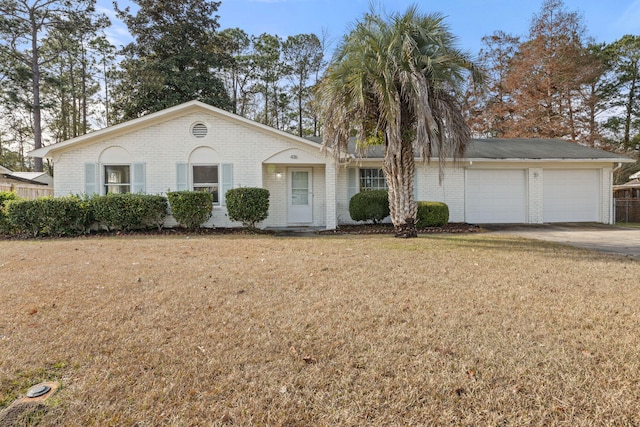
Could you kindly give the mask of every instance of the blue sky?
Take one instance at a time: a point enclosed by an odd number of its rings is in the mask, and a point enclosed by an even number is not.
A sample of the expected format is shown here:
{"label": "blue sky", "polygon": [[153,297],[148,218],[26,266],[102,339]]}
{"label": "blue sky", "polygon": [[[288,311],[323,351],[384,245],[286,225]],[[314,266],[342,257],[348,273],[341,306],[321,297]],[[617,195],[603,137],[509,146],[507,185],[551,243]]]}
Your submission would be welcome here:
{"label": "blue sky", "polygon": [[[369,9],[370,0],[223,0],[218,12],[221,28],[239,27],[249,34],[258,35],[265,32],[283,37],[303,33],[314,33],[319,36],[324,30],[335,44],[347,32],[350,26]],[[403,12],[409,5],[417,4],[422,12],[439,12],[446,16],[445,22],[459,39],[459,47],[476,54],[481,46],[481,38],[499,30],[515,35],[527,35],[532,16],[539,11],[543,0],[374,0],[376,8],[388,12]],[[597,42],[612,42],[627,34],[640,35],[640,0],[564,0],[567,10],[581,12],[589,33]],[[118,46],[128,42],[126,28],[112,15],[112,0],[98,0],[99,9],[109,14],[115,27],[109,30],[109,38]],[[130,3],[125,0],[118,0],[121,7]]]}

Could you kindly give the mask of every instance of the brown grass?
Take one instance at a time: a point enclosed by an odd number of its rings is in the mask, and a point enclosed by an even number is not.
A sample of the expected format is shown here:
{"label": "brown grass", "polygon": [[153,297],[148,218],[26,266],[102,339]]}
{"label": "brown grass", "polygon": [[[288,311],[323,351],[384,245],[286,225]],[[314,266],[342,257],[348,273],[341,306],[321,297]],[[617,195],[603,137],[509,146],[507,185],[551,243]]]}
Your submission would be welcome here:
{"label": "brown grass", "polygon": [[252,425],[284,426],[441,425],[640,425],[640,294],[639,290],[640,262],[559,245],[486,234],[425,236],[410,240],[364,236],[279,238],[266,236],[156,237],[119,237],[40,241],[0,241],[0,405],[4,407],[38,381],[59,379],[62,388],[49,402],[52,409],[40,417],[40,425],[135,425],[139,426]]}

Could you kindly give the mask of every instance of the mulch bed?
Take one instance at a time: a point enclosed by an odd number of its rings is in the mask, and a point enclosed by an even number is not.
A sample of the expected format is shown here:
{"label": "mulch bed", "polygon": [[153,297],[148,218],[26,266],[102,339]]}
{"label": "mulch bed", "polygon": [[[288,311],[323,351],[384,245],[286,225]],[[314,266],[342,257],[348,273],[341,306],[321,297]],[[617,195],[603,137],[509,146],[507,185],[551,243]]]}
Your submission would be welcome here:
{"label": "mulch bed", "polygon": [[[383,224],[367,224],[345,225],[341,225],[334,230],[326,230],[320,231],[317,233],[324,235],[347,234],[394,234],[394,228],[392,224],[385,223]],[[418,234],[458,233],[464,233],[477,232],[481,231],[481,228],[475,225],[463,223],[450,223],[446,225],[439,227],[418,228]]]}
{"label": "mulch bed", "polygon": [[[90,238],[140,236],[198,236],[221,235],[291,235],[297,232],[283,232],[283,230],[265,230],[257,229],[253,230],[242,227],[233,227],[227,228],[223,227],[203,228],[192,230],[177,227],[172,228],[126,231],[101,231],[67,238]],[[342,225],[333,230],[320,230],[313,233],[320,235],[361,235],[394,234],[393,224],[385,223],[383,224],[366,224]],[[450,223],[441,227],[418,228],[418,234],[468,233],[482,231],[479,226],[462,223]],[[18,235],[0,235],[0,240],[16,240],[33,239],[33,237]],[[44,239],[57,238],[39,236],[34,239]]]}

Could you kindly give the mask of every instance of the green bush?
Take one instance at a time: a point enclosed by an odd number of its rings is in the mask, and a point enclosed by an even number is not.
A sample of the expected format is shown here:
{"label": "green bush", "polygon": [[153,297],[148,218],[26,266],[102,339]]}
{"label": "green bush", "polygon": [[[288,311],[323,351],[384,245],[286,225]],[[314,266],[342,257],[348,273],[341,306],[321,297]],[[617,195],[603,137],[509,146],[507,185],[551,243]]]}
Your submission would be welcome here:
{"label": "green bush", "polygon": [[378,223],[388,216],[390,212],[389,207],[388,194],[386,190],[374,190],[370,191],[365,191],[355,194],[351,199],[349,203],[349,212],[352,219],[356,221],[371,221],[374,223]]}
{"label": "green bush", "polygon": [[254,187],[242,187],[228,190],[225,196],[228,214],[230,219],[234,221],[240,221],[245,226],[251,228],[255,228],[255,224],[262,221],[268,217],[269,203],[269,198],[270,194],[267,189]]}
{"label": "green bush", "polygon": [[168,203],[166,197],[159,195],[152,195],[126,193],[122,194],[109,194],[102,196],[95,196],[88,199],[93,217],[99,227],[108,230],[123,230],[127,231],[134,230],[142,230],[152,228],[156,228],[161,229],[167,214]]}
{"label": "green bush", "polygon": [[418,202],[417,211],[417,219],[416,228],[435,227],[445,226],[449,220],[449,210],[447,205],[442,202],[434,202],[422,201]]}
{"label": "green bush", "polygon": [[14,200],[18,200],[21,199],[17,194],[16,192],[12,191],[0,191],[0,208],[4,207],[6,202]]}
{"label": "green bush", "polygon": [[11,191],[0,191],[0,234],[9,234],[11,231],[10,223],[9,225],[6,214],[6,205],[11,201],[16,200],[20,200],[20,197],[15,192]]}
{"label": "green bush", "polygon": [[176,221],[182,226],[192,230],[198,228],[210,218],[212,214],[213,200],[213,194],[202,191],[178,191],[166,193],[167,195],[172,214]]}
{"label": "green bush", "polygon": [[50,236],[54,237],[79,235],[87,230],[90,220],[89,206],[86,201],[74,196],[60,198],[46,197],[33,200],[15,200],[7,205],[6,214],[7,220],[13,232],[34,237],[41,236]]}

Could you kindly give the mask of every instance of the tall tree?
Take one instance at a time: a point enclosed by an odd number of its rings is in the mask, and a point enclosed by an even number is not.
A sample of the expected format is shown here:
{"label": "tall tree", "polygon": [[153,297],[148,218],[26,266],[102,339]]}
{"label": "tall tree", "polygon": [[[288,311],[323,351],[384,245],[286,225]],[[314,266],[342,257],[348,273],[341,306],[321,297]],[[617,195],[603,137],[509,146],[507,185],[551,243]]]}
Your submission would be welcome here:
{"label": "tall tree", "polygon": [[507,34],[502,31],[497,31],[492,34],[482,38],[483,47],[479,55],[479,63],[485,75],[485,81],[482,87],[471,86],[468,109],[470,108],[468,121],[473,131],[478,134],[487,137],[502,137],[506,135],[509,124],[513,119],[513,101],[507,88],[507,80],[513,59],[520,46],[519,37]]}
{"label": "tall tree", "polygon": [[459,91],[469,71],[479,78],[480,74],[469,55],[455,48],[455,38],[444,23],[441,14],[421,14],[416,6],[412,6],[403,14],[393,14],[387,20],[372,11],[364,16],[340,44],[324,78],[319,85],[318,92],[324,124],[323,142],[325,147],[331,147],[337,156],[344,152],[354,126],[360,144],[374,140],[384,143],[383,169],[387,182],[391,217],[397,237],[417,237],[415,226],[417,206],[414,199],[415,149],[427,160],[437,151],[442,175],[444,160],[449,157],[461,157],[470,138],[470,129],[464,120],[459,100]]}
{"label": "tall tree", "polygon": [[470,107],[469,121],[476,133],[495,137],[527,137],[562,138],[588,145],[602,145],[601,126],[597,118],[607,107],[607,98],[611,96],[607,81],[608,59],[602,48],[588,39],[582,16],[577,12],[566,10],[562,0],[544,0],[539,13],[532,20],[528,37],[522,43],[517,38],[498,32],[482,39],[488,48],[481,50],[482,65],[489,75],[485,93],[472,92],[469,98]]}
{"label": "tall tree", "polygon": [[[42,144],[42,107],[40,97],[42,70],[44,66],[56,58],[59,52],[52,51],[47,55],[42,55],[42,43],[48,32],[65,22],[65,15],[73,3],[77,7],[87,4],[81,0],[73,2],[69,0],[0,0],[0,36],[2,40],[0,47],[4,52],[20,62],[29,69],[31,84],[31,97],[30,108],[33,119],[33,130],[34,148],[40,148]],[[36,158],[34,167],[36,171],[42,171],[43,166],[42,159]]]}
{"label": "tall tree", "polygon": [[90,109],[96,102],[95,98],[100,88],[98,77],[100,72],[97,66],[97,53],[92,46],[100,37],[100,33],[111,23],[106,16],[94,13],[92,9],[70,10],[65,24],[51,31],[43,46],[45,51],[52,50],[60,52],[56,60],[51,62],[48,68],[48,76],[44,89],[44,106],[48,106],[46,97],[49,96],[49,104],[54,108],[49,108],[50,122],[50,133],[58,135],[57,141],[63,140],[87,133],[90,129],[91,114]]}
{"label": "tall tree", "polygon": [[220,2],[208,0],[168,0],[160,2],[153,0],[133,0],[140,8],[132,15],[130,8],[120,9],[116,6],[117,15],[127,26],[134,40],[123,49],[124,59],[121,63],[121,71],[114,93],[120,120],[133,118],[195,99],[227,110],[231,107],[228,95],[219,74],[228,56],[220,47],[217,30],[219,26],[217,12]]}
{"label": "tall tree", "polygon": [[610,107],[614,92],[612,84],[612,76],[610,72],[611,64],[611,56],[604,43],[589,42],[580,61],[581,77],[581,83],[577,95],[577,104],[582,113],[578,118],[577,124],[578,128],[578,135],[576,139],[589,146],[597,146],[601,148],[611,148],[605,141],[602,124],[600,119]]}
{"label": "tall tree", "polygon": [[96,60],[99,65],[104,93],[103,103],[104,107],[104,126],[110,126],[110,99],[111,76],[115,73],[116,53],[116,47],[109,42],[105,34],[103,33],[91,41],[90,46],[94,53]]}
{"label": "tall tree", "polygon": [[253,93],[251,89],[251,84],[255,71],[255,64],[252,58],[251,49],[252,44],[250,36],[243,30],[239,28],[229,28],[220,32],[221,38],[226,46],[226,50],[231,56],[225,67],[225,83],[227,90],[231,97],[231,111],[242,116],[246,115],[247,106]]}
{"label": "tall tree", "polygon": [[514,102],[517,116],[506,133],[507,137],[535,137],[564,138],[576,141],[580,139],[578,135],[578,117],[583,103],[577,95],[581,87],[592,78],[591,73],[584,70],[585,64],[589,64],[588,51],[585,44],[586,30],[582,17],[578,12],[566,10],[563,0],[544,0],[539,13],[533,17],[530,28],[529,39],[522,43],[514,58],[506,82]]}
{"label": "tall tree", "polygon": [[282,47],[284,63],[286,64],[289,76],[293,83],[293,94],[296,100],[297,106],[297,130],[298,136],[303,136],[303,107],[305,99],[309,97],[310,93],[310,79],[320,68],[322,64],[323,54],[321,42],[315,34],[298,34],[300,35],[290,36],[284,42]]}
{"label": "tall tree", "polygon": [[277,36],[264,33],[257,37],[254,37],[252,41],[253,47],[253,58],[255,73],[255,79],[254,90],[262,95],[263,99],[264,111],[259,119],[262,123],[277,127],[278,109],[278,91],[277,84],[281,79],[283,75],[283,66],[281,60],[281,48],[282,40]]}
{"label": "tall tree", "polygon": [[612,68],[615,91],[617,95],[611,105],[623,111],[622,117],[618,114],[613,115],[608,122],[609,129],[614,130],[618,127],[622,127],[622,139],[619,147],[624,150],[633,149],[636,143],[633,139],[632,134],[635,130],[636,136],[640,130],[639,122],[640,118],[640,36],[632,35],[626,35],[606,48],[612,56]]}
{"label": "tall tree", "polygon": [[2,123],[5,127],[2,137],[3,141],[3,150],[9,150],[15,153],[17,162],[10,166],[4,165],[15,171],[31,170],[32,166],[24,155],[33,139],[33,116],[29,108],[24,107],[30,105],[31,84],[30,79],[30,70],[22,62],[14,61],[7,57],[2,65],[6,67],[5,74],[6,78],[2,79],[2,103],[0,107],[0,113],[2,117]]}

